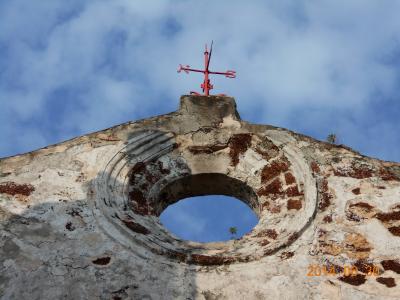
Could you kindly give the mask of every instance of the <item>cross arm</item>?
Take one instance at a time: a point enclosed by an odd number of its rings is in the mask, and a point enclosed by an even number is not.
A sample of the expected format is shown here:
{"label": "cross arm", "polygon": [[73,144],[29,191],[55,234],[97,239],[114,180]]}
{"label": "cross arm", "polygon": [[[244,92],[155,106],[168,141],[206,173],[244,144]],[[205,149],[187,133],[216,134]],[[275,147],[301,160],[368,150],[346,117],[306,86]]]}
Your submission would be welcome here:
{"label": "cross arm", "polygon": [[190,66],[186,65],[188,66],[185,66],[179,65],[179,67],[177,71],[178,73],[182,71],[186,72],[187,74],[189,71],[196,72],[204,73],[206,71],[202,70],[194,69],[190,68]]}
{"label": "cross arm", "polygon": [[229,78],[235,78],[236,76],[236,71],[229,70],[225,72],[217,72],[209,71],[209,74],[211,74],[224,75]]}

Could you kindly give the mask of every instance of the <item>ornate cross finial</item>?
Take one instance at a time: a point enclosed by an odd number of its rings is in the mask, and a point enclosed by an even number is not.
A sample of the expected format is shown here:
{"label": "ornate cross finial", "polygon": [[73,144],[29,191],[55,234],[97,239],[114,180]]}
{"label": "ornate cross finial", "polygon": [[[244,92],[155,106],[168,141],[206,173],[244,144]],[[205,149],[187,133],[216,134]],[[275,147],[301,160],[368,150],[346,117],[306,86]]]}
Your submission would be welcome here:
{"label": "ornate cross finial", "polygon": [[[236,72],[232,70],[229,70],[225,72],[217,72],[209,71],[209,64],[211,59],[212,49],[213,41],[210,48],[210,52],[208,52],[207,45],[206,43],[204,55],[205,66],[204,70],[192,69],[191,69],[189,65],[183,66],[180,64],[179,66],[178,73],[182,71],[189,73],[189,71],[195,72],[199,72],[204,74],[204,80],[202,84],[201,83],[201,87],[204,93],[204,95],[208,96],[209,94],[209,90],[213,89],[213,85],[211,83],[209,78],[209,74],[225,75],[225,77],[230,78],[235,78],[236,76]],[[189,93],[199,95],[199,93],[190,91],[192,92]]]}

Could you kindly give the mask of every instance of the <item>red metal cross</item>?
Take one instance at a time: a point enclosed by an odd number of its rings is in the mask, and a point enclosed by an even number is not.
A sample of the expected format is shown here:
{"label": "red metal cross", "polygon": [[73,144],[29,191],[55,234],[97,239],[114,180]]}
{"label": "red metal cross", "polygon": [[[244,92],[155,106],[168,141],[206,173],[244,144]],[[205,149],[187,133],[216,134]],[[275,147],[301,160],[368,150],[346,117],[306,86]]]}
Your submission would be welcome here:
{"label": "red metal cross", "polygon": [[[209,74],[225,75],[225,77],[230,78],[235,78],[236,76],[236,72],[232,70],[229,70],[225,72],[217,72],[209,71],[209,65],[211,58],[213,41],[210,48],[210,52],[209,53],[207,49],[207,45],[206,43],[204,55],[205,66],[204,70],[192,69],[189,65],[183,66],[180,64],[177,72],[179,73],[182,71],[189,73],[190,71],[195,72],[199,72],[204,74],[204,80],[202,84],[201,83],[201,87],[204,93],[204,95],[208,96],[209,94],[209,90],[213,89],[213,85],[211,83],[209,78]],[[195,94],[199,95],[199,93],[195,92],[191,92],[191,94]]]}

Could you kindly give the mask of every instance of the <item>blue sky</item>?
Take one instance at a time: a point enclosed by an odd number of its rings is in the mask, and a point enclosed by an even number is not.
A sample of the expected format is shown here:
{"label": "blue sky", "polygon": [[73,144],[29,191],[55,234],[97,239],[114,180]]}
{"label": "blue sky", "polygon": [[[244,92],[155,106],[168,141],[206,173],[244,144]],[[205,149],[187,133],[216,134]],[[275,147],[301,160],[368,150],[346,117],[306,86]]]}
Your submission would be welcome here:
{"label": "blue sky", "polygon": [[[258,219],[254,212],[244,203],[236,198],[218,195],[212,195],[210,196],[202,196],[189,198],[184,201],[180,201],[168,207],[160,216],[161,223],[169,230],[179,237],[188,240],[200,242],[207,242],[229,240],[233,238],[237,238],[249,232],[257,224]],[[236,227],[237,233],[232,235],[228,229],[232,227]]]}
{"label": "blue sky", "polygon": [[0,0],[0,135],[0,157],[22,153],[131,120],[163,114],[177,109],[179,96],[191,90],[199,90],[200,76],[175,73],[179,63],[201,67],[204,43],[214,40],[212,68],[220,70],[233,69],[237,71],[237,79],[213,78],[216,93],[225,93],[235,97],[243,119],[256,123],[270,124],[291,129],[323,140],[331,131],[337,134],[339,141],[367,155],[386,160],[400,161],[400,76],[400,2],[372,0],[336,1],[240,1],[140,1],[118,0],[112,1]]}

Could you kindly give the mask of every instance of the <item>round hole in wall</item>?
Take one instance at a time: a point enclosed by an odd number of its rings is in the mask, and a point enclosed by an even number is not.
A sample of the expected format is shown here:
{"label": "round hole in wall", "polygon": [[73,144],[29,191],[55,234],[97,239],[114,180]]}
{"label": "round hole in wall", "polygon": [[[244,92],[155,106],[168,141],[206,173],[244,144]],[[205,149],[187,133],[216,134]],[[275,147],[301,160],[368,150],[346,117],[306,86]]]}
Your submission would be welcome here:
{"label": "round hole in wall", "polygon": [[221,173],[203,173],[199,174],[189,174],[182,177],[176,178],[160,189],[155,202],[159,204],[155,208],[156,213],[160,218],[162,224],[172,233],[180,239],[198,242],[206,242],[225,241],[233,239],[238,239],[250,231],[257,224],[260,211],[258,198],[253,189],[245,183],[245,182]]}
{"label": "round hole in wall", "polygon": [[257,216],[249,206],[236,198],[222,195],[208,195],[204,196],[192,197],[183,199],[174,204],[167,207],[162,213],[160,217],[161,223],[172,233],[180,239],[198,242],[209,242],[224,241],[241,238],[245,234],[249,232],[258,222]]}
{"label": "round hole in wall", "polygon": [[[204,265],[215,265],[236,262],[247,262],[271,255],[283,247],[291,245],[311,222],[316,210],[317,198],[316,183],[303,160],[296,156],[288,158],[282,153],[278,163],[289,167],[278,174],[270,173],[275,176],[273,180],[265,175],[265,166],[260,173],[252,159],[236,165],[224,165],[230,161],[216,160],[214,156],[197,156],[187,159],[174,153],[154,159],[152,158],[166,149],[162,147],[149,147],[156,153],[136,154],[148,146],[144,140],[136,145],[131,143],[127,152],[122,152],[107,164],[108,168],[96,182],[96,205],[102,213],[98,215],[100,222],[105,222],[104,231],[125,246],[134,249],[140,245],[155,254],[193,264]],[[221,243],[204,243],[179,239],[160,223],[159,217],[168,207],[185,198],[207,195],[223,195],[233,197],[246,203],[260,219],[250,233],[237,240],[231,240]],[[263,161],[256,164],[262,165]],[[265,165],[271,167],[271,163]]]}

